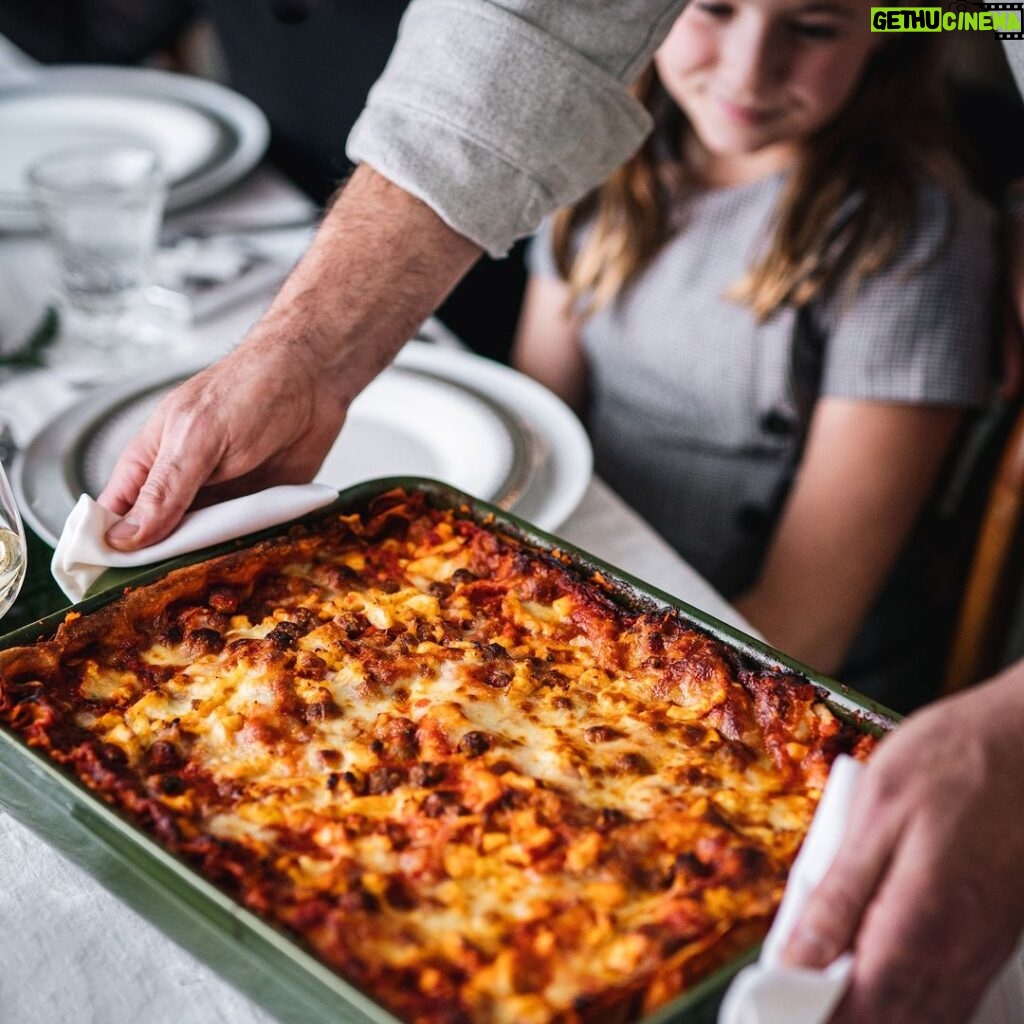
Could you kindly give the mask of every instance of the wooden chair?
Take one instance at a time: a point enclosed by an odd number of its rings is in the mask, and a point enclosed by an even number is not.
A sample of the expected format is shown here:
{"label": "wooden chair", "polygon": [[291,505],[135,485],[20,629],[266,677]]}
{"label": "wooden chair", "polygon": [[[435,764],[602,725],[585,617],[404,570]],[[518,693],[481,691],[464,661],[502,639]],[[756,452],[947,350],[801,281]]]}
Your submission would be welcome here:
{"label": "wooden chair", "polygon": [[1018,405],[1007,419],[1009,425],[984,507],[955,625],[943,685],[943,693],[952,693],[981,681],[1000,667],[1000,657],[1005,649],[1014,604],[1020,587],[1024,545],[1024,409]]}

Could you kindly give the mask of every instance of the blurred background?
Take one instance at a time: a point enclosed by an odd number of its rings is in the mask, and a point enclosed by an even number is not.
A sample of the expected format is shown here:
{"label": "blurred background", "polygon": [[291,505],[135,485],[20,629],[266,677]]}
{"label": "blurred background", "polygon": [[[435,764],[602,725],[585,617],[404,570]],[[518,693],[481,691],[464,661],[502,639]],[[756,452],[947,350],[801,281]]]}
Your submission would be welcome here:
{"label": "blurred background", "polygon": [[[402,0],[140,0],[6,0],[0,7],[0,33],[42,63],[138,64],[186,72],[221,81],[253,100],[265,113],[272,128],[270,160],[318,204],[323,204],[353,168],[344,155],[345,141],[370,88],[386,64],[406,3]],[[441,308],[440,317],[475,351],[506,362],[525,282],[522,243],[504,260],[482,259]]]}

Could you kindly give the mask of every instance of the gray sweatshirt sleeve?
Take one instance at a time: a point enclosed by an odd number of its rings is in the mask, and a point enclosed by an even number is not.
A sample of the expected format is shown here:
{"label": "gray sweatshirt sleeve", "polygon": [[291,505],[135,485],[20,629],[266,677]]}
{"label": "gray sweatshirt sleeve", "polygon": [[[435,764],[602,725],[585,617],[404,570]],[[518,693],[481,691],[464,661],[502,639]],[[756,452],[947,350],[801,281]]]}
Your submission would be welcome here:
{"label": "gray sweatshirt sleeve", "polygon": [[533,232],[547,213],[579,198],[636,150],[650,129],[650,117],[626,91],[684,6],[686,0],[413,0],[404,16],[396,46],[348,140],[347,153],[354,162],[364,162],[432,207],[446,223],[496,256],[504,255],[515,239]]}

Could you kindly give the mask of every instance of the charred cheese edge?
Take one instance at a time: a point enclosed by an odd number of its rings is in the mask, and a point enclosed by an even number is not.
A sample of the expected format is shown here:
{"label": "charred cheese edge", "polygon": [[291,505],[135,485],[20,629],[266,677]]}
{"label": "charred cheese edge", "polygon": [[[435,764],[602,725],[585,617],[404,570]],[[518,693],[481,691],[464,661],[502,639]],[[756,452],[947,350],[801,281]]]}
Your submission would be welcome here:
{"label": "charred cheese edge", "polygon": [[668,613],[623,608],[600,579],[586,580],[558,559],[454,513],[429,509],[421,496],[398,492],[380,498],[364,516],[336,516],[283,538],[176,572],[94,613],[69,617],[54,639],[0,653],[0,718],[245,905],[285,930],[402,1019],[417,1024],[537,1024],[635,1019],[680,993],[764,934],[779,901],[788,869],[810,822],[831,760],[842,750],[866,757],[873,743],[837,721],[811,686],[790,675],[747,670],[723,645]]}

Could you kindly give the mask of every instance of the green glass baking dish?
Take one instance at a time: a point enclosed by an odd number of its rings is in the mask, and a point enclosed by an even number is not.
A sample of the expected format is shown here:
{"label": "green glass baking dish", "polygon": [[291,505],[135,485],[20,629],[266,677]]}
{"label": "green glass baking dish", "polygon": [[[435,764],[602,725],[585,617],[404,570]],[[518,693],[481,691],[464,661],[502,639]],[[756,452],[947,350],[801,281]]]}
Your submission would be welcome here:
{"label": "green glass baking dish", "polygon": [[[238,904],[92,794],[85,786],[0,726],[0,805],[173,939],[286,1024],[328,1021],[344,1024],[400,1024],[395,1017],[284,935]],[[613,598],[633,608],[676,610],[685,621],[727,645],[741,661],[753,667],[791,670],[816,685],[833,713],[862,731],[878,736],[896,725],[897,715],[830,679],[821,676],[744,633],[489,504],[430,479],[403,477],[371,481],[343,490],[334,503],[298,521],[306,522],[331,513],[361,511],[378,495],[395,488],[423,492],[432,506],[462,510],[461,514],[496,523],[502,531],[542,550],[557,549],[588,577],[597,571],[611,584]],[[69,610],[89,613],[116,598],[124,587],[151,583],[173,569],[225,553],[286,531],[293,523],[286,524],[146,569],[108,571],[81,603],[0,638],[0,649],[25,644],[53,634]],[[732,976],[758,954],[754,947],[637,1024],[713,1024],[721,998]]]}

